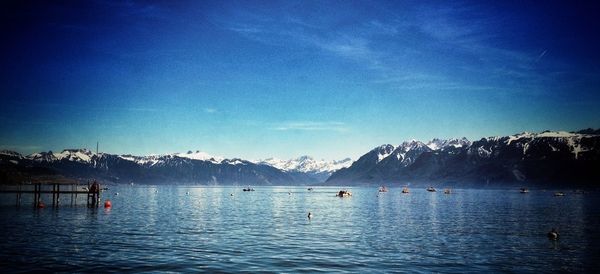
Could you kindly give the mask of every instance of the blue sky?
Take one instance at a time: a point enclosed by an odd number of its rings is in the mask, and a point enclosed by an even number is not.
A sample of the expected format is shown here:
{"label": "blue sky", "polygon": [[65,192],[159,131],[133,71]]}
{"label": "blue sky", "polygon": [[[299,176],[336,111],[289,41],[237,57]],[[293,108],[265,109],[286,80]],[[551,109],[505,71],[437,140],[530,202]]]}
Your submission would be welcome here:
{"label": "blue sky", "polygon": [[183,1],[147,2],[78,1],[69,4],[47,3],[27,4],[5,0],[0,7],[2,41],[1,45],[0,148],[27,153],[77,147],[95,148],[96,140],[104,152],[141,155],[200,150],[217,155],[250,159],[273,157],[290,158],[306,154],[325,159],[356,158],[376,146],[386,143],[398,144],[405,140],[465,137],[472,139],[496,135],[507,135],[524,131],[573,130],[600,126],[600,40],[599,7],[594,3],[506,1],[498,3],[447,1]]}

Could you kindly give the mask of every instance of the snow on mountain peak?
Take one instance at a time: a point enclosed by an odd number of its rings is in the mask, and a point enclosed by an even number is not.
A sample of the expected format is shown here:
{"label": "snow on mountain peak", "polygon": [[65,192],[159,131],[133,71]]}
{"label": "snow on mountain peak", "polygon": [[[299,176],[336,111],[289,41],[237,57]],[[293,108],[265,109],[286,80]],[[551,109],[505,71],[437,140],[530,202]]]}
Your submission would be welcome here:
{"label": "snow on mountain peak", "polygon": [[225,159],[221,160],[221,164],[239,165],[246,165],[251,162],[246,161],[238,158],[234,158],[232,159]]}
{"label": "snow on mountain peak", "polygon": [[88,163],[92,161],[92,157],[94,153],[87,149],[66,149],[59,153],[53,153],[52,151],[36,153],[26,156],[26,158],[34,161],[43,162],[60,161],[64,159],[71,161],[79,162]]}
{"label": "snow on mountain peak", "polygon": [[[536,133],[524,132],[517,134],[508,136],[508,137],[505,141],[506,144],[509,145],[514,141],[522,139],[550,138],[569,138],[580,139],[587,136],[586,134],[574,133],[563,131],[549,131],[547,130],[540,133]],[[490,137],[497,139],[500,137]]]}
{"label": "snow on mountain peak", "polygon": [[566,138],[573,137],[582,136],[583,134],[572,133],[564,131],[543,131],[543,132],[536,134],[535,137],[542,137],[561,138]]}
{"label": "snow on mountain peak", "polygon": [[219,163],[225,159],[222,157],[217,156],[213,156],[205,152],[204,152],[197,150],[195,152],[191,151],[189,151],[186,153],[176,153],[173,155],[182,158],[186,158],[194,160],[209,161],[216,163]]}
{"label": "snow on mountain peak", "polygon": [[[527,154],[528,149],[530,146],[530,142],[548,139],[552,139],[560,143],[567,145],[571,153],[573,153],[576,160],[578,158],[580,153],[590,150],[586,146],[582,145],[582,139],[591,138],[595,135],[562,131],[549,131],[547,130],[540,133],[533,133],[525,132],[518,134],[505,137],[504,143],[508,145],[516,141],[516,145],[523,148],[523,155]],[[558,151],[556,147],[549,145],[553,151]]]}
{"label": "snow on mountain peak", "polygon": [[93,154],[94,153],[87,149],[66,149],[59,153],[54,153],[54,157],[55,156],[57,160],[67,159],[70,161],[87,162],[91,162],[91,158]]}
{"label": "snow on mountain peak", "polygon": [[448,139],[445,145],[446,147],[449,146],[453,146],[454,148],[458,148],[462,147],[469,146],[471,145],[471,141],[470,141],[465,137],[463,137],[459,139]]}
{"label": "snow on mountain peak", "polygon": [[384,145],[382,145],[372,150],[372,151],[377,153],[378,160],[377,158],[376,163],[378,163],[382,161],[384,159],[391,155],[396,148],[395,146],[388,144]]}
{"label": "snow on mountain peak", "polygon": [[342,159],[344,160],[334,161],[316,160],[309,156],[301,156],[294,159],[287,160],[283,160],[275,158],[269,158],[262,160],[255,161],[258,164],[268,165],[285,171],[292,171],[313,173],[332,172],[342,168],[350,166],[352,162],[350,158]]}
{"label": "snow on mountain peak", "polygon": [[426,146],[423,142],[419,141],[413,139],[413,140],[404,142],[398,147],[401,147],[404,152],[417,148],[420,148]]}
{"label": "snow on mountain peak", "polygon": [[162,160],[159,159],[163,156],[158,155],[140,156],[135,156],[127,154],[128,155],[119,155],[118,158],[136,163],[136,164],[144,166],[153,166],[157,164]]}
{"label": "snow on mountain peak", "polygon": [[22,155],[19,153],[14,151],[8,150],[0,150],[0,155],[5,155],[13,157],[22,158]]}
{"label": "snow on mountain peak", "polygon": [[454,147],[455,148],[459,148],[464,146],[468,146],[472,143],[469,140],[464,137],[463,137],[459,139],[455,138],[446,140],[442,139],[435,138],[426,144],[427,148],[428,147],[432,150],[442,150],[450,146]]}
{"label": "snow on mountain peak", "polygon": [[431,150],[437,150],[441,148],[444,144],[445,143],[444,140],[441,140],[437,138],[435,138],[426,144]]}
{"label": "snow on mountain peak", "polygon": [[207,161],[217,164],[223,162],[226,158],[215,156],[209,155],[208,153],[197,150],[195,151],[189,151],[185,153],[177,153],[158,155],[139,156],[127,155],[122,155],[118,156],[119,158],[137,163],[138,165],[152,166],[163,163],[170,160],[176,158],[174,157],[188,160],[192,160]]}

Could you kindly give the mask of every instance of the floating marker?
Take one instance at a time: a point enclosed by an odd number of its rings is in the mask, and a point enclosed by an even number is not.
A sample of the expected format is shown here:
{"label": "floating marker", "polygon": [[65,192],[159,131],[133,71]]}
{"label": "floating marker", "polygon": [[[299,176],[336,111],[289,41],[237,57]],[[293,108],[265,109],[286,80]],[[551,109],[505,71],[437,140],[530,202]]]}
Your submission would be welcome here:
{"label": "floating marker", "polygon": [[104,204],[104,208],[108,208],[112,207],[112,204],[110,200],[106,200]]}

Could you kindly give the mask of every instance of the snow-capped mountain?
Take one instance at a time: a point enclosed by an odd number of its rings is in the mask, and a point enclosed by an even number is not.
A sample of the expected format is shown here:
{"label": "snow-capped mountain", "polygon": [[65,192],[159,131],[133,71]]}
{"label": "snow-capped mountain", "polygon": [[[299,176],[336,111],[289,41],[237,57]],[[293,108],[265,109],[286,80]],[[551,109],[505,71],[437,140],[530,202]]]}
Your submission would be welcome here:
{"label": "snow-capped mountain", "polygon": [[124,160],[131,161],[144,166],[153,166],[157,164],[162,164],[176,157],[178,158],[194,160],[203,161],[208,161],[212,163],[217,164],[221,163],[226,158],[211,155],[205,152],[197,150],[194,152],[191,150],[185,153],[175,153],[159,155],[138,156],[128,155],[119,155],[120,158]]}
{"label": "snow-capped mountain", "polygon": [[463,137],[459,139],[450,139],[446,140],[435,138],[426,144],[431,150],[440,150],[446,149],[450,147],[458,148],[466,146],[469,146],[471,143],[467,138]]}
{"label": "snow-capped mountain", "polygon": [[465,138],[444,140],[436,139],[426,142],[412,140],[396,145],[388,144],[376,147],[353,162],[349,159],[328,162],[305,156],[290,160],[280,160],[273,158],[255,162],[238,159],[224,159],[200,151],[147,156],[117,155],[104,153],[96,154],[86,149],[67,149],[57,153],[50,151],[24,156],[14,151],[0,150],[0,182],[19,182],[35,176],[53,175],[79,179],[94,178],[112,182],[165,183],[252,185],[299,185],[324,183],[332,185],[368,184],[385,185],[416,183],[429,184],[449,184],[453,187],[468,187],[522,185],[538,185],[546,187],[559,185],[580,186],[597,186],[600,179],[600,131],[588,129],[580,132],[548,131],[537,133],[525,132],[508,136],[493,136],[471,142]]}
{"label": "snow-capped mountain", "polygon": [[14,151],[6,150],[0,150],[0,155],[6,155],[4,156],[14,157],[21,160],[22,156],[20,153]]}
{"label": "snow-capped mountain", "polygon": [[275,158],[270,158],[263,160],[259,160],[255,162],[259,164],[269,165],[284,171],[288,171],[310,173],[330,173],[345,167],[349,167],[352,162],[350,158],[346,158],[338,161],[334,160],[333,161],[317,160],[309,156],[302,156],[297,158],[288,160],[282,160]]}
{"label": "snow-capped mountain", "polygon": [[320,183],[324,182],[331,174],[337,170],[350,166],[353,161],[349,158],[335,161],[316,160],[309,156],[302,156],[297,158],[288,160],[282,160],[275,158],[267,158],[269,159],[255,161],[256,164],[270,166],[283,171],[292,176],[296,177],[296,180],[305,181],[312,181]]}
{"label": "snow-capped mountain", "polygon": [[394,152],[395,148],[393,145],[387,144],[388,145],[383,145],[374,149],[370,152],[372,155],[376,155],[376,159],[374,156],[375,163],[378,163],[389,156]]}
{"label": "snow-capped mountain", "polygon": [[327,180],[326,184],[406,184],[411,182],[429,184],[433,182],[459,182],[463,184],[500,184],[529,182],[534,183],[575,183],[584,184],[600,180],[600,138],[597,131],[588,130],[575,133],[560,131],[546,131],[539,133],[523,133],[507,136],[486,137],[472,143],[465,138],[445,140],[434,139],[426,143],[414,140],[403,143],[397,146],[389,145],[379,146],[362,156],[349,167],[336,172]]}
{"label": "snow-capped mountain", "polygon": [[[7,177],[23,173],[14,170],[15,168],[23,170],[30,169],[44,170],[43,172],[74,178],[101,178],[106,181],[119,182],[134,181],[140,183],[178,183],[211,184],[294,185],[315,184],[323,182],[330,174],[315,174],[298,171],[290,172],[281,170],[269,165],[259,164],[237,158],[229,159],[210,155],[200,151],[159,155],[140,156],[128,155],[117,155],[105,153],[96,154],[86,149],[66,149],[59,153],[50,151],[37,153],[25,156],[13,151],[0,151],[0,178],[5,172]],[[343,162],[334,162],[327,165],[320,163],[311,165],[307,157],[304,162],[305,170],[310,170],[309,167],[317,167],[323,170],[328,170]],[[14,178],[25,178],[30,175],[20,176]]]}
{"label": "snow-capped mountain", "polygon": [[[169,161],[173,161],[174,158],[194,160],[203,161],[207,161],[216,164],[218,164],[225,160],[223,157],[213,156],[205,152],[197,151],[193,152],[189,151],[186,153],[176,153],[160,155],[137,156],[129,155],[119,155],[118,157],[125,160],[131,161],[140,165],[147,166],[162,165]],[[226,163],[232,163],[230,160]]]}
{"label": "snow-capped mountain", "polygon": [[186,153],[175,153],[174,155],[179,157],[191,159],[195,160],[210,161],[214,163],[219,163],[225,159],[224,157],[217,156],[213,156],[205,152],[203,152],[196,150],[195,152],[189,151]]}
{"label": "snow-capped mountain", "polygon": [[509,147],[519,151],[523,158],[529,158],[541,152],[558,152],[569,153],[573,159],[578,159],[581,154],[596,148],[588,142],[598,136],[589,134],[574,133],[563,131],[545,131],[540,133],[533,133],[525,132],[509,136],[501,137],[492,137],[484,138],[479,141],[481,145],[475,148],[470,149],[468,153],[477,154],[481,157],[492,157],[500,152],[501,148]]}
{"label": "snow-capped mountain", "polygon": [[46,152],[35,153],[27,156],[24,158],[30,159],[34,161],[41,162],[46,162],[59,161],[63,160],[80,162],[85,163],[90,163],[94,154],[94,153],[87,149],[66,149],[59,153],[53,153],[52,151]]}
{"label": "snow-capped mountain", "polygon": [[387,166],[390,162],[395,163],[399,163],[405,167],[413,163],[423,152],[440,151],[447,151],[468,146],[472,143],[464,137],[460,139],[454,139],[444,140],[435,138],[427,143],[424,143],[416,140],[406,141],[398,145],[385,144],[375,148],[360,158],[361,163],[358,165],[366,164],[368,165],[375,164]]}
{"label": "snow-capped mountain", "polygon": [[417,156],[424,151],[435,151],[440,150],[442,151],[455,148],[459,148],[468,146],[472,143],[464,137],[460,139],[451,139],[445,140],[436,138],[426,143],[416,140],[406,141],[396,146],[389,144],[380,146],[372,150],[369,154],[376,155],[376,157],[368,157],[375,160],[376,164],[391,156],[397,160],[405,162],[410,162],[412,158]]}
{"label": "snow-capped mountain", "polygon": [[164,161],[164,157],[169,157],[171,156],[164,156],[154,155],[144,156],[124,155],[119,155],[118,158],[138,164],[144,166],[153,166],[162,161]]}

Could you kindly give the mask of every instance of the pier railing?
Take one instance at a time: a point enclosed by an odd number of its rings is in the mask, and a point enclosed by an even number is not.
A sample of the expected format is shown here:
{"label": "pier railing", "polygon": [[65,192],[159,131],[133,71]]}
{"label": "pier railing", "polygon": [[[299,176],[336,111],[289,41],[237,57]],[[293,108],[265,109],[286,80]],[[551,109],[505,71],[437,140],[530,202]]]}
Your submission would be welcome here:
{"label": "pier railing", "polygon": [[92,192],[90,192],[90,184],[68,183],[44,183],[38,182],[36,183],[27,183],[15,185],[4,185],[0,186],[0,194],[16,194],[16,206],[21,206],[23,195],[33,195],[33,206],[36,208],[46,207],[42,199],[42,194],[52,194],[52,207],[56,207],[59,206],[61,196],[70,195],[70,206],[76,206],[78,195],[87,195],[87,207],[98,207],[100,200],[100,190]]}

